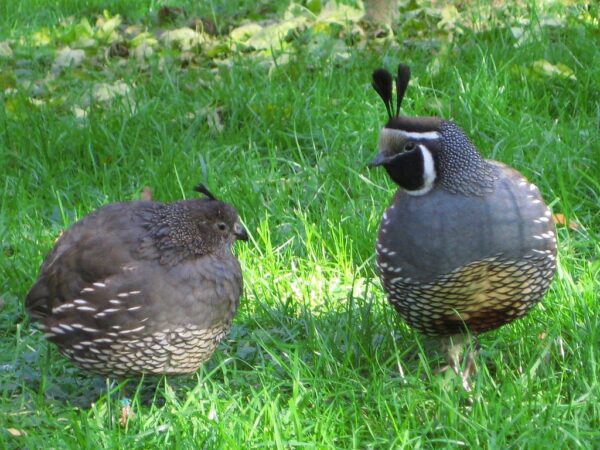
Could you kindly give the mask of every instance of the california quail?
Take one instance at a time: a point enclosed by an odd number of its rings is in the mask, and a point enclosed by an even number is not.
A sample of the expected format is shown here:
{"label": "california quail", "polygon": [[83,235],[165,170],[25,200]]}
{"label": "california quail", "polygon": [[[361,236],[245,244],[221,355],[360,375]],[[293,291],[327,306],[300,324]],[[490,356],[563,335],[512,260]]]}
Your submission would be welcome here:
{"label": "california quail", "polygon": [[[515,170],[499,162],[483,159],[463,131],[453,122],[433,117],[406,117],[399,114],[400,106],[410,78],[410,69],[400,64],[396,81],[397,99],[395,116],[392,105],[392,75],[382,68],[373,72],[373,86],[385,103],[389,119],[379,136],[378,153],[371,165],[384,167],[391,178],[399,187],[381,221],[376,247],[378,271],[385,291],[390,302],[409,325],[424,334],[442,336],[460,335],[467,330],[473,335],[497,328],[525,315],[541,298],[548,288],[555,271],[556,241],[551,214],[538,189]],[[457,360],[452,358],[451,364],[457,369]]]}
{"label": "california quail", "polygon": [[41,266],[39,277],[26,297],[26,307],[31,317],[39,321],[39,327],[60,352],[81,367],[99,374],[124,377],[145,374],[173,374],[194,372],[209,357],[228,330],[237,309],[242,291],[242,275],[240,265],[230,250],[236,239],[247,240],[247,234],[234,207],[217,200],[204,186],[200,185],[195,189],[208,197],[165,204],[151,201],[139,201],[106,205],[81,219],[63,234]]}

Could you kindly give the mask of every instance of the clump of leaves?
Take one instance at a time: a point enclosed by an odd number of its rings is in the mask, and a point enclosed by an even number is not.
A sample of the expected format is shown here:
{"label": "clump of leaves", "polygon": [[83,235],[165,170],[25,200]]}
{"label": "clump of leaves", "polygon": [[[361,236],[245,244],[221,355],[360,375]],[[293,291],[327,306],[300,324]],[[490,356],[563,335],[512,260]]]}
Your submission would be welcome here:
{"label": "clump of leaves", "polygon": [[[219,34],[215,24],[209,19],[192,17],[182,8],[163,6],[146,25],[126,23],[122,17],[105,11],[95,19],[70,17],[53,28],[44,28],[18,40],[0,42],[0,62],[6,68],[0,72],[0,88],[6,94],[4,106],[9,118],[23,117],[23,108],[67,105],[78,121],[85,120],[91,103],[107,104],[117,99],[125,100],[135,110],[134,94],[131,83],[126,80],[142,75],[152,66],[159,70],[187,70],[199,66],[230,65],[232,56],[239,55],[254,59],[256,64],[270,68],[288,63],[295,54],[319,61],[330,58],[337,61],[347,59],[351,48],[368,46],[370,35],[361,22],[364,12],[361,2],[350,5],[331,0],[324,4],[319,1],[291,2],[281,17],[251,21],[244,19],[226,33]],[[565,13],[543,13],[534,25],[526,18],[515,18],[513,9],[520,5],[488,4],[466,10],[459,4],[450,5],[437,0],[401,2],[399,37],[387,36],[382,40],[391,45],[419,45],[432,53],[429,69],[433,74],[453,57],[455,36],[465,33],[486,33],[492,29],[507,28],[515,46],[525,45],[540,27],[558,26],[564,21]],[[525,68],[535,76],[574,79],[573,71],[563,63],[540,60]],[[81,85],[80,92],[92,92],[92,95],[72,95],[74,78]],[[217,113],[207,115],[213,118],[211,128],[220,129]]]}

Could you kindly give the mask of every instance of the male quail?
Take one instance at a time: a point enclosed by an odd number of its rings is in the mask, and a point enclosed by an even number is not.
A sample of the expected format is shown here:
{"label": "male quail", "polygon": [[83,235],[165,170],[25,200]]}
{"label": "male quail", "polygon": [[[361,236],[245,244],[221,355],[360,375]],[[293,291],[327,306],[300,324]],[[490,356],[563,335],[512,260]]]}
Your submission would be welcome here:
{"label": "male quail", "polygon": [[208,197],[166,204],[150,201],[107,204],[80,220],[63,234],[41,266],[39,277],[26,297],[26,307],[31,317],[39,321],[39,327],[60,352],[81,367],[99,374],[123,377],[145,374],[176,374],[193,372],[209,357],[228,330],[237,309],[242,291],[242,274],[238,260],[232,255],[231,248],[236,239],[247,240],[247,234],[234,207],[217,200],[204,186],[200,185],[194,189]]}
{"label": "male quail", "polygon": [[[468,332],[472,335],[497,328],[525,315],[541,298],[548,288],[555,271],[556,241],[551,214],[538,189],[515,170],[499,162],[483,159],[461,129],[453,122],[434,117],[406,117],[399,114],[400,106],[410,78],[410,69],[400,64],[396,81],[397,101],[394,116],[392,104],[392,75],[382,68],[373,72],[373,86],[385,104],[390,119],[379,134],[378,153],[371,165],[384,167],[391,178],[399,187],[381,221],[376,247],[378,271],[385,291],[390,302],[409,325],[424,334],[450,337]],[[449,347],[450,365],[459,373],[457,348]],[[469,352],[463,379],[466,388],[468,375],[474,368],[472,356]]]}

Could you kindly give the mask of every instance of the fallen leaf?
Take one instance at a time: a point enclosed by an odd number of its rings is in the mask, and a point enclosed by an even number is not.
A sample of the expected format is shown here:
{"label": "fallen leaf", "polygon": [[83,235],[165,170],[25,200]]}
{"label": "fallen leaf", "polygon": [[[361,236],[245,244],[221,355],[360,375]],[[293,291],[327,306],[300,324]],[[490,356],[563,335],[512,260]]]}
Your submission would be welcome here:
{"label": "fallen leaf", "polygon": [[303,17],[311,21],[315,20],[316,16],[306,7],[297,3],[291,2],[287,9],[284,13],[283,19],[288,20],[299,17]]}
{"label": "fallen leaf", "polygon": [[1,296],[0,298],[0,310],[2,310],[5,304],[4,300]]}
{"label": "fallen leaf", "polygon": [[30,104],[35,106],[40,107],[46,105],[46,102],[43,100],[32,97],[29,97],[28,99]]}
{"label": "fallen leaf", "polygon": [[51,44],[52,40],[52,38],[50,32],[48,28],[43,28],[36,32],[32,35],[33,43],[36,46],[43,46]]}
{"label": "fallen leaf", "polygon": [[153,197],[153,192],[151,187],[147,186],[145,186],[142,191],[141,195],[140,196],[140,200],[145,201],[151,201]]}
{"label": "fallen leaf", "polygon": [[8,42],[7,41],[4,41],[0,42],[0,57],[9,58],[13,56],[13,52]]}
{"label": "fallen leaf", "polygon": [[129,85],[128,85],[122,81],[118,81],[113,84],[105,83],[99,83],[94,86],[93,90],[92,95],[95,100],[103,102],[108,101],[116,97],[128,95],[131,89]]}
{"label": "fallen leaf", "polygon": [[136,47],[140,45],[154,46],[158,44],[158,40],[149,32],[141,32],[135,36],[130,42],[130,47]]}
{"label": "fallen leaf", "polygon": [[576,80],[576,78],[573,71],[567,66],[565,64],[559,63],[555,65],[546,60],[538,60],[533,63],[533,69],[539,74],[547,76],[558,76],[572,80]]}
{"label": "fallen leaf", "polygon": [[113,42],[108,52],[109,56],[114,57],[118,57],[125,58],[129,56],[129,51],[128,46],[124,44],[119,42]]}
{"label": "fallen leaf", "polygon": [[96,41],[94,38],[94,29],[86,18],[84,18],[77,24],[72,27],[63,37],[63,41],[70,45],[71,47],[80,48],[88,48],[96,45]]}
{"label": "fallen leaf", "polygon": [[575,221],[571,221],[562,214],[560,213],[555,213],[557,214],[553,214],[553,220],[555,224],[565,226],[572,230],[576,230],[579,228],[579,224]]}
{"label": "fallen leaf", "polygon": [[457,26],[460,18],[460,14],[457,9],[455,5],[445,5],[441,11],[441,20],[437,23],[438,28],[449,32],[454,31],[463,32]]}
{"label": "fallen leaf", "polygon": [[11,435],[15,437],[17,437],[22,436],[26,434],[24,431],[13,428],[7,428],[6,431]]}
{"label": "fallen leaf", "polygon": [[188,51],[208,41],[208,37],[203,33],[185,27],[164,32],[160,37],[160,39],[166,47],[178,47],[183,51]]}
{"label": "fallen leaf", "polygon": [[262,30],[262,26],[256,23],[247,23],[231,30],[229,36],[233,41],[242,42],[246,42],[250,38]]}
{"label": "fallen leaf", "polygon": [[77,121],[83,122],[87,117],[88,111],[78,106],[72,106],[72,111]]}
{"label": "fallen leaf", "polygon": [[180,17],[185,17],[185,11],[183,8],[175,7],[164,6],[159,9],[158,14],[159,23],[173,22]]}
{"label": "fallen leaf", "polygon": [[354,23],[358,22],[364,15],[364,10],[360,8],[357,8],[334,1],[328,1],[324,6],[316,20],[319,22],[331,23],[335,23],[343,25],[349,22]]}
{"label": "fallen leaf", "polygon": [[82,63],[85,58],[85,51],[80,49],[73,49],[68,46],[57,52],[56,58],[54,63],[52,67],[54,71],[69,67],[74,67],[78,66]]}
{"label": "fallen leaf", "polygon": [[121,406],[119,421],[119,423],[122,427],[126,427],[129,421],[135,417],[135,415],[130,405],[129,404],[125,404]]}
{"label": "fallen leaf", "polygon": [[264,27],[250,38],[246,43],[246,44],[255,49],[259,50],[275,48],[279,48],[290,31],[300,28],[303,25],[307,23],[307,18],[300,16]]}
{"label": "fallen leaf", "polygon": [[99,44],[98,43],[95,38],[88,37],[84,37],[77,40],[77,41],[73,43],[73,46],[80,49],[91,48],[95,47]]}
{"label": "fallen leaf", "polygon": [[522,27],[512,26],[514,27],[510,27],[510,30],[512,35],[516,40],[520,40],[525,34],[525,29]]}
{"label": "fallen leaf", "polygon": [[103,15],[97,19],[96,26],[98,30],[95,35],[98,39],[104,40],[110,42],[114,42],[118,37],[117,28],[122,24],[122,18],[118,14],[112,17],[110,17],[107,11],[104,11]]}
{"label": "fallen leaf", "polygon": [[188,27],[195,30],[203,32],[211,36],[219,36],[219,31],[216,24],[212,20],[207,18],[202,17],[200,18],[195,18],[191,19],[188,23]]}
{"label": "fallen leaf", "polygon": [[138,24],[130,24],[132,25],[128,25],[122,30],[123,34],[129,38],[134,38],[141,33],[142,33],[142,26]]}
{"label": "fallen leaf", "polygon": [[196,57],[196,54],[192,52],[188,51],[182,51],[179,57],[179,62],[182,68],[188,67],[189,65],[193,63]]}
{"label": "fallen leaf", "polygon": [[222,132],[224,128],[221,117],[222,112],[222,108],[207,108],[206,113],[206,117],[208,126],[211,131],[218,133]]}
{"label": "fallen leaf", "polygon": [[142,62],[146,59],[151,57],[153,55],[154,51],[152,47],[152,46],[147,43],[144,42],[139,45],[136,46],[133,51],[134,56],[138,62]]}

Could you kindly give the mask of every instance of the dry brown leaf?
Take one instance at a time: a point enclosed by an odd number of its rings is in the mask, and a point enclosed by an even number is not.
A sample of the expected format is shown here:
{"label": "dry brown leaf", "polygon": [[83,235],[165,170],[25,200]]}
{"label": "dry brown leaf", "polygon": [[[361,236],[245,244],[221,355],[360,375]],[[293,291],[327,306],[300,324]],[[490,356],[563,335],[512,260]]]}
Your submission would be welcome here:
{"label": "dry brown leaf", "polygon": [[68,46],[58,51],[57,51],[55,60],[52,67],[54,71],[58,71],[64,68],[71,67],[76,67],[81,65],[86,56],[85,51],[80,49],[72,49]]}
{"label": "dry brown leaf", "polygon": [[555,213],[557,214],[553,214],[553,220],[555,224],[565,226],[572,230],[576,230],[579,228],[579,224],[577,222],[569,220],[569,219],[562,214],[560,213]]}
{"label": "dry brown leaf", "polygon": [[153,196],[152,188],[148,186],[145,186],[142,191],[140,198],[143,201],[151,201]]}
{"label": "dry brown leaf", "polygon": [[133,419],[135,415],[130,405],[122,405],[120,413],[119,422],[122,427],[126,426],[129,420]]}
{"label": "dry brown leaf", "polygon": [[184,8],[164,6],[159,9],[158,14],[159,23],[163,23],[175,21],[180,17],[184,17],[186,14]]}
{"label": "dry brown leaf", "polygon": [[129,55],[129,50],[127,46],[123,43],[117,42],[113,42],[110,47],[108,51],[108,55],[111,57],[116,57],[127,58]]}

